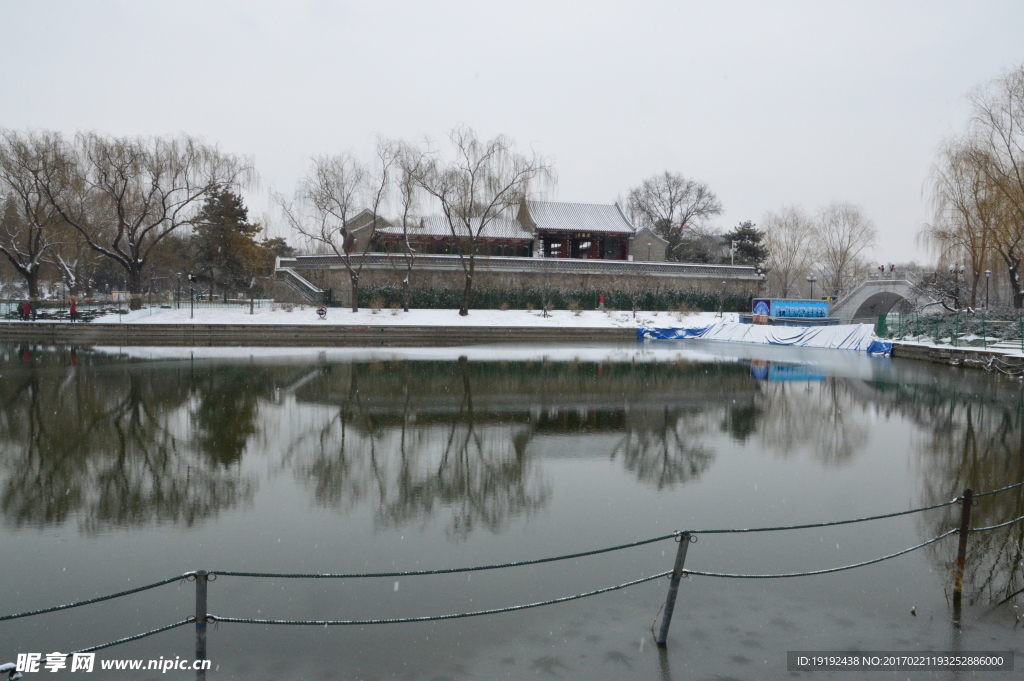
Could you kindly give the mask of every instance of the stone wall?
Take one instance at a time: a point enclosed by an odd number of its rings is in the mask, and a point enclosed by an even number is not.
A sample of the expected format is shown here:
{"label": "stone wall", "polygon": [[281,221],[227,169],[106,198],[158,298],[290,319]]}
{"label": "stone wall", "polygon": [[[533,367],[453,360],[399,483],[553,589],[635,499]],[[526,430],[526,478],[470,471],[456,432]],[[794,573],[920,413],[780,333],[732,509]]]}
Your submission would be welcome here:
{"label": "stone wall", "polygon": [[[728,295],[733,294],[757,295],[757,282],[738,280],[724,281],[717,277],[688,276],[684,277],[623,275],[489,272],[478,270],[474,278],[474,288],[488,289],[529,288],[547,288],[567,290],[594,289],[611,292],[636,289],[683,291],[700,290]],[[342,305],[350,304],[351,285],[347,270],[303,270],[302,275],[319,288],[332,291],[333,300]],[[462,271],[440,271],[414,269],[410,281],[413,288],[462,290],[465,280]],[[401,286],[405,270],[364,269],[360,276],[360,286]]]}

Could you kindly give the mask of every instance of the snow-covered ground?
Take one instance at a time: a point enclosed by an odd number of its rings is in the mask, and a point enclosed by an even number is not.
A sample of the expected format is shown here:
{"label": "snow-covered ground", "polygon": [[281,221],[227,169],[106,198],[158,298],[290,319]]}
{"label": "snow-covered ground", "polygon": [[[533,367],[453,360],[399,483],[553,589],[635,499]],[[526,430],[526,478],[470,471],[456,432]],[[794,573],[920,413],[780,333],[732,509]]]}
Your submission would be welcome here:
{"label": "snow-covered ground", "polygon": [[980,344],[981,336],[966,336],[960,337],[957,345],[953,345],[952,339],[948,337],[941,339],[942,343],[936,343],[933,338],[923,336],[918,338],[910,337],[903,339],[893,339],[893,341],[902,345],[957,350],[975,351],[983,353],[995,353],[1015,357],[1024,357],[1024,350],[1019,340],[1004,340],[997,338],[988,338],[986,344]]}
{"label": "snow-covered ground", "polygon": [[369,325],[525,327],[608,328],[628,328],[645,327],[674,328],[707,326],[717,321],[739,321],[736,313],[725,313],[722,318],[711,312],[699,312],[682,315],[671,312],[637,312],[635,319],[631,311],[583,311],[578,315],[570,311],[554,310],[545,318],[540,311],[514,310],[471,310],[468,316],[460,316],[457,310],[437,309],[414,309],[406,312],[383,309],[376,313],[365,308],[355,313],[343,308],[329,308],[325,321],[319,318],[313,306],[297,306],[290,312],[282,308],[257,308],[250,315],[247,307],[234,308],[197,308],[192,319],[188,309],[144,309],[121,315],[107,315],[96,319],[91,323],[214,324]]}

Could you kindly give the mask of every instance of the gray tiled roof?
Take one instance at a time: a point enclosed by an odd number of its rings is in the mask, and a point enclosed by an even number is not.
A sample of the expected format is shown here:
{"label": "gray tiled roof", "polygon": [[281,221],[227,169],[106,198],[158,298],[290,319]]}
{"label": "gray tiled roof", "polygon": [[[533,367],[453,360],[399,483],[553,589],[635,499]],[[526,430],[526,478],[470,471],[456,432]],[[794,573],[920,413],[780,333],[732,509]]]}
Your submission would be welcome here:
{"label": "gray tiled roof", "polygon": [[636,231],[616,205],[535,201],[526,201],[527,209],[537,229],[560,231],[578,231],[623,234],[631,235]]}
{"label": "gray tiled roof", "polygon": [[[493,218],[485,227],[479,237],[486,239],[508,239],[533,240],[534,236],[531,232],[524,230],[518,221],[505,218]],[[424,218],[422,228],[418,225],[409,229],[410,236],[433,237],[444,237],[451,238],[452,232],[446,219],[442,216],[430,216]],[[401,225],[379,229],[378,234],[385,234],[402,235]],[[475,234],[479,228],[480,219],[474,218],[472,226]],[[463,233],[462,236],[470,236]]]}

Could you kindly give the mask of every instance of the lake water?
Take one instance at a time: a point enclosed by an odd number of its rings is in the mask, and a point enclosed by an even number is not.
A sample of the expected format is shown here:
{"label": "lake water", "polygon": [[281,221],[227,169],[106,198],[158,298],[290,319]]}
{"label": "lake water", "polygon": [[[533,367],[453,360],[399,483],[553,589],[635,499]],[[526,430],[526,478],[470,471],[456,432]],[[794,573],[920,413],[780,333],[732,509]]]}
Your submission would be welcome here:
{"label": "lake water", "polygon": [[[287,573],[389,571],[470,566],[580,552],[685,530],[811,523],[910,509],[1024,480],[1021,382],[980,372],[841,352],[687,343],[581,347],[501,347],[396,351],[330,350],[0,348],[0,554],[3,558],[0,615],[103,595],[198,569]],[[1023,523],[970,537],[962,628],[953,627],[950,600],[956,537],[886,562],[836,574],[790,579],[740,580],[693,576],[683,581],[666,650],[655,647],[650,629],[668,590],[665,578],[590,598],[519,612],[438,622],[359,626],[277,626],[225,623],[208,627],[209,679],[781,679],[795,676],[786,670],[786,650],[1018,650],[1022,634],[1009,598],[1022,589]],[[498,571],[400,578],[313,580],[221,576],[209,584],[209,612],[220,616],[302,620],[391,618],[466,612],[545,600],[615,585],[671,569],[676,545],[669,540],[613,553]],[[960,508],[955,506],[876,522],[780,533],[703,535],[689,549],[686,568],[726,573],[774,573],[828,568],[875,558],[915,545],[958,525]],[[20,653],[76,650],[172,623],[194,613],[194,583],[174,583],[118,600],[0,623],[0,664]],[[191,657],[194,627],[186,626],[99,652],[96,659]],[[1024,487],[978,500],[975,527],[1024,516]],[[193,672],[102,672],[86,678],[192,678]],[[834,678],[907,678],[905,674],[844,672]],[[985,679],[1019,678],[1019,673],[981,673]],[[916,678],[952,678],[949,673],[913,673]]]}

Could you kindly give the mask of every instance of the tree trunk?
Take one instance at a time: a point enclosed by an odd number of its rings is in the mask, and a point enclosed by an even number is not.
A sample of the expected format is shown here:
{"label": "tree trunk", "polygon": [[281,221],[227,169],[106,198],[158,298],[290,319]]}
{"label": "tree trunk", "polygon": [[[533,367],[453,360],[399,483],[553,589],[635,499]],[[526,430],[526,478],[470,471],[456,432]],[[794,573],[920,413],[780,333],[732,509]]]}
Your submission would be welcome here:
{"label": "tree trunk", "polygon": [[129,305],[129,310],[136,310],[141,309],[142,303],[140,295],[142,286],[141,281],[141,267],[135,267],[128,270],[128,276],[127,285],[130,296]]}
{"label": "tree trunk", "polygon": [[403,281],[403,304],[405,312],[409,312],[411,292],[410,288],[411,270],[411,263],[406,272],[406,275]]}
{"label": "tree trunk", "polygon": [[1013,306],[1017,309],[1024,307],[1024,292],[1022,292],[1022,284],[1020,274],[1020,260],[1011,263],[1008,259],[1008,274],[1010,281],[1011,290],[1013,295]]}
{"label": "tree trunk", "polygon": [[356,273],[350,272],[351,294],[351,311],[354,313],[359,311],[359,277]]}
{"label": "tree trunk", "polygon": [[469,257],[469,268],[466,274],[462,304],[459,312],[460,316],[467,316],[470,302],[470,298],[475,268],[475,261],[474,254],[471,250]]}
{"label": "tree trunk", "polygon": [[25,278],[28,291],[29,300],[35,300],[38,298],[39,290],[39,271],[37,270],[30,272],[24,272],[22,273]]}

